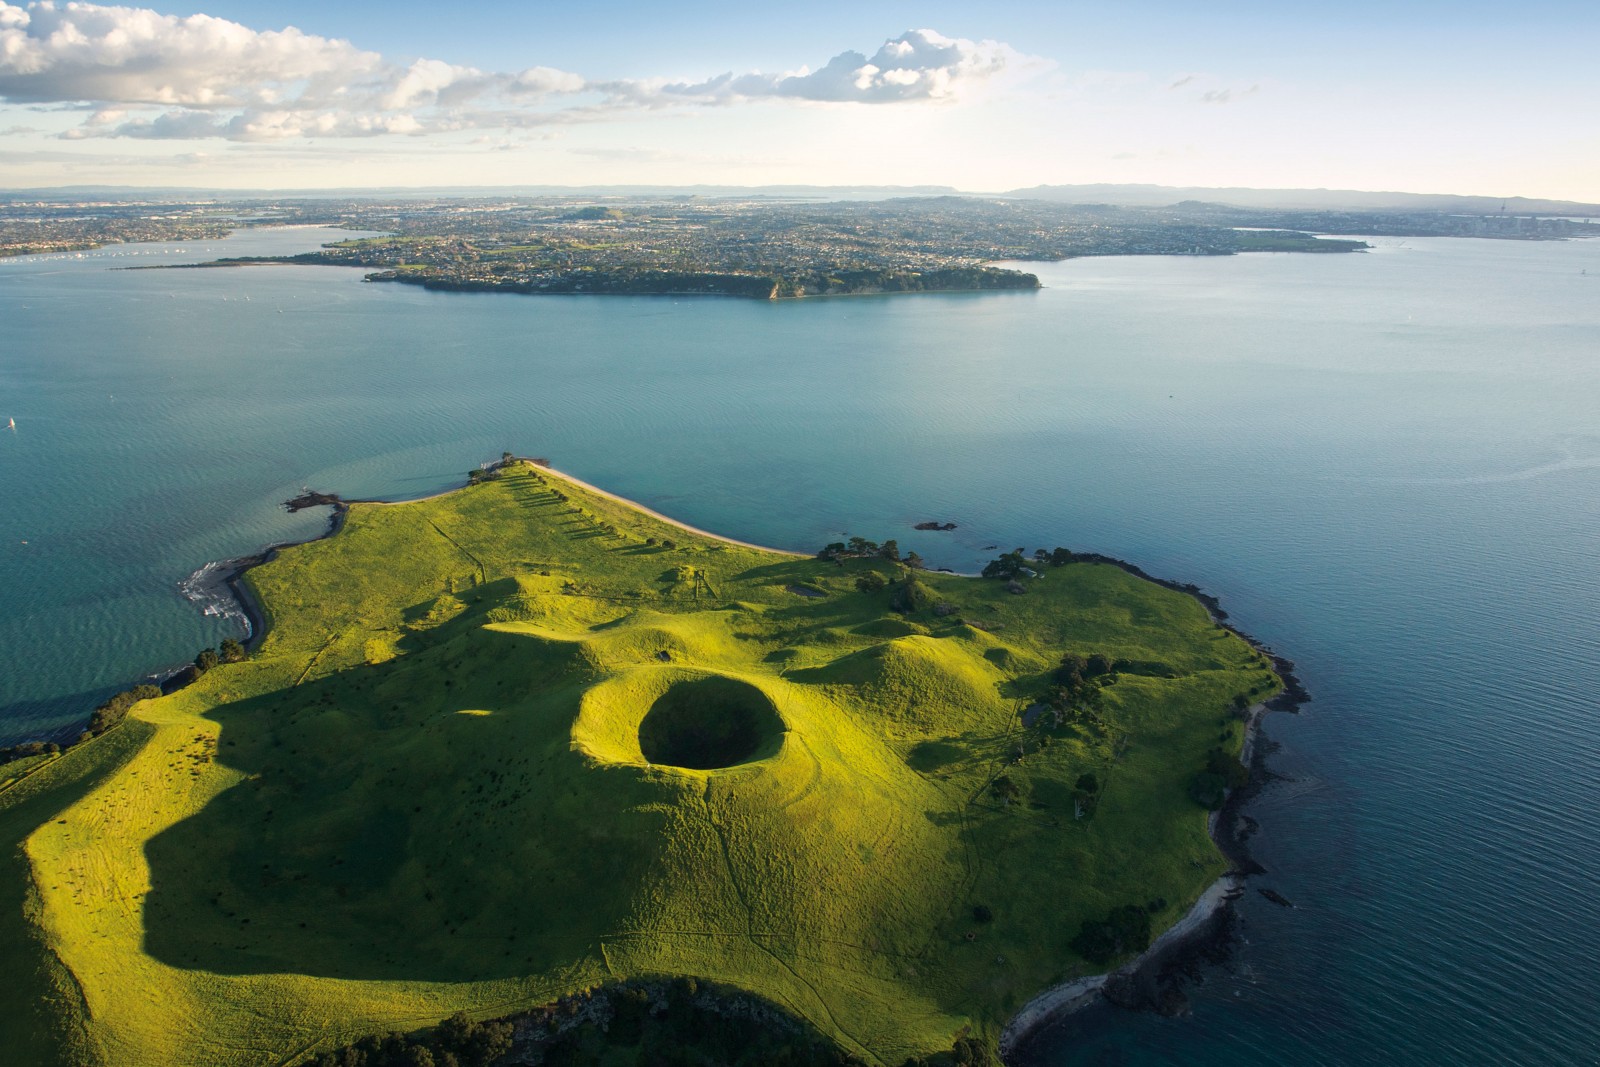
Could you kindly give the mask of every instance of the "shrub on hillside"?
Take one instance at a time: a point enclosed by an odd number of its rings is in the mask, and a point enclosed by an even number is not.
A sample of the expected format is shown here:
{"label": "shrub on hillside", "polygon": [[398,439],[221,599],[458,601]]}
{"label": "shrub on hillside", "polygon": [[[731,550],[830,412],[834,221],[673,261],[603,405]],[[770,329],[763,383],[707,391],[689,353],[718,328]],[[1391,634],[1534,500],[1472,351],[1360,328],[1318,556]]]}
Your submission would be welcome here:
{"label": "shrub on hillside", "polygon": [[1100,797],[1100,783],[1093,773],[1084,773],[1077,779],[1073,793],[1073,799],[1080,817],[1092,817],[1097,808]]}
{"label": "shrub on hillside", "polygon": [[998,798],[1008,804],[1016,802],[1021,796],[1020,787],[1007,775],[1001,774],[991,784],[991,792]]}
{"label": "shrub on hillside", "polygon": [[931,591],[912,574],[908,573],[901,581],[895,583],[891,599],[891,606],[897,611],[903,614],[911,614],[929,607],[935,603],[935,598]]}
{"label": "shrub on hillside", "polygon": [[887,583],[884,577],[876,572],[870,571],[857,577],[856,582],[857,589],[865,593],[876,593],[884,589]]}

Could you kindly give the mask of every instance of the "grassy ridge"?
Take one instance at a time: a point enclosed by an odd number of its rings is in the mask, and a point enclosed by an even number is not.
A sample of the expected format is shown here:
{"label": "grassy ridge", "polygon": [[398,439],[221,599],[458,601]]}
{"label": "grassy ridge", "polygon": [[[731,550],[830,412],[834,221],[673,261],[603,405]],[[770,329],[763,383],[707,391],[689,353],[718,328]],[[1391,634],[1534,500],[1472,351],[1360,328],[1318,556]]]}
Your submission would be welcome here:
{"label": "grassy ridge", "polygon": [[[1012,1011],[1048,984],[1091,969],[1069,947],[1081,923],[1117,905],[1165,898],[1156,925],[1172,922],[1224,866],[1185,787],[1212,746],[1238,747],[1241,728],[1226,712],[1235,694],[1278,686],[1252,649],[1212,623],[1196,601],[1097,563],[1046,569],[1016,596],[999,583],[931,573],[920,578],[954,613],[894,614],[888,594],[857,591],[861,571],[896,572],[888,561],[800,559],[698,537],[532,467],[427,502],[354,506],[338,537],[290,549],[248,575],[273,624],[253,659],[213,669],[185,691],[136,706],[128,723],[0,792],[0,841],[6,848],[0,963],[26,979],[0,993],[0,1026],[71,1063],[274,1065],[365,1033],[427,1025],[457,1010],[496,1015],[615,977],[696,975],[771,997],[872,1063],[945,1048],[964,1027],[992,1039]],[[700,770],[651,765],[639,747],[646,735],[707,678],[728,707],[749,704],[752,735],[734,766]],[[1174,677],[1123,674],[1104,694],[1103,725],[1059,728],[1046,748],[1018,720],[1064,650],[1167,665]],[[1087,770],[1106,783],[1093,818],[1075,819],[1072,784]],[[1004,803],[990,786],[1000,772],[1019,786],[1019,803]]]}

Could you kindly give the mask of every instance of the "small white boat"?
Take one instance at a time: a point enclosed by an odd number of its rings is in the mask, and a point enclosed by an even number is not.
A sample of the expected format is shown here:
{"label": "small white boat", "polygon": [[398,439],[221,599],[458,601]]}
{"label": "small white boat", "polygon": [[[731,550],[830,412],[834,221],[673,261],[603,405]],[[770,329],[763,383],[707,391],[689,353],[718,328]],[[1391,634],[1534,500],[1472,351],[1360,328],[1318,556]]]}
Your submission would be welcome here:
{"label": "small white boat", "polygon": [[16,427],[15,428],[15,423],[14,418],[8,418],[8,424],[7,428],[14,431]]}

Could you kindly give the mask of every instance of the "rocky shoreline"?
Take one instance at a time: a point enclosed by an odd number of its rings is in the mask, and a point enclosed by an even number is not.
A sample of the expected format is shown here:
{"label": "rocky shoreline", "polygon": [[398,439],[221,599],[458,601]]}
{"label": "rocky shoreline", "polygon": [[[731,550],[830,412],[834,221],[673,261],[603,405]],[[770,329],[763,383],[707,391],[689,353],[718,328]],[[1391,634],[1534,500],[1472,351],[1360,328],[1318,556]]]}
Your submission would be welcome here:
{"label": "rocky shoreline", "polygon": [[[1251,855],[1247,841],[1258,825],[1243,810],[1273,777],[1265,762],[1271,746],[1262,729],[1262,721],[1268,712],[1295,712],[1312,698],[1295,673],[1295,663],[1230,623],[1217,598],[1191,584],[1153,577],[1133,563],[1096,553],[1081,553],[1073,559],[1116,566],[1140,578],[1192,596],[1206,608],[1212,619],[1269,658],[1284,687],[1275,697],[1249,708],[1240,760],[1251,772],[1245,786],[1230,790],[1222,807],[1211,815],[1208,824],[1211,837],[1232,867],[1202,893],[1184,917],[1160,935],[1144,953],[1111,972],[1074,979],[1046,990],[1027,1003],[1008,1022],[999,1041],[1000,1057],[1010,1065],[1029,1063],[1028,1042],[1048,1026],[1101,1001],[1126,1009],[1155,1011],[1168,1016],[1183,1014],[1189,1007],[1183,984],[1196,977],[1201,964],[1224,961],[1232,948],[1236,917],[1233,904],[1245,893],[1249,877],[1267,872]],[[1268,899],[1283,906],[1294,906],[1275,893],[1264,892]]]}
{"label": "rocky shoreline", "polygon": [[[1098,553],[1074,553],[1074,561],[1110,564],[1146,581],[1190,595],[1204,606],[1212,619],[1269,658],[1284,687],[1280,694],[1249,709],[1240,760],[1251,771],[1246,785],[1230,791],[1222,807],[1209,818],[1209,834],[1232,867],[1203,892],[1182,919],[1158,936],[1146,952],[1111,972],[1074,979],[1044,991],[1024,1005],[1008,1022],[999,1039],[1000,1058],[1008,1064],[1026,1063],[1028,1041],[1049,1025],[1102,1000],[1119,1007],[1177,1016],[1188,1008],[1183,986],[1203,962],[1224,960],[1233,940],[1234,903],[1246,890],[1246,878],[1266,871],[1250,854],[1247,842],[1257,825],[1242,810],[1272,777],[1264,762],[1268,747],[1260,722],[1269,711],[1294,712],[1312,698],[1296,675],[1294,663],[1230,623],[1218,599],[1192,584],[1154,577],[1133,563]],[[258,553],[206,565],[218,569],[214,581],[230,593],[248,630],[243,646],[253,652],[265,638],[271,620],[245,578],[250,569],[273,560],[282,549],[330,538],[342,529],[352,503],[387,503],[375,500],[346,500],[338,495],[308,490],[282,504],[291,512],[324,505],[332,509],[326,529],[316,537],[270,545]],[[192,666],[176,670],[159,683],[164,693],[178,690],[194,678]],[[1294,906],[1273,892],[1263,892],[1273,903]],[[524,460],[508,456],[488,469]],[[545,460],[531,460],[558,475]]]}
{"label": "rocky shoreline", "polygon": [[[250,569],[271,561],[282,549],[310,543],[333,536],[342,528],[350,505],[360,501],[347,501],[336,495],[308,490],[282,504],[291,514],[311,507],[326,506],[332,509],[326,529],[315,537],[271,544],[258,553],[209,563],[196,576],[211,568],[215,570],[208,582],[212,590],[224,590],[231,599],[236,610],[226,613],[241,618],[247,631],[242,643],[247,651],[255,651],[265,636],[269,623],[265,609],[243,577]],[[182,668],[159,683],[164,689],[183,676],[187,668]],[[197,602],[203,599],[202,595],[191,592],[186,582],[185,594]]]}

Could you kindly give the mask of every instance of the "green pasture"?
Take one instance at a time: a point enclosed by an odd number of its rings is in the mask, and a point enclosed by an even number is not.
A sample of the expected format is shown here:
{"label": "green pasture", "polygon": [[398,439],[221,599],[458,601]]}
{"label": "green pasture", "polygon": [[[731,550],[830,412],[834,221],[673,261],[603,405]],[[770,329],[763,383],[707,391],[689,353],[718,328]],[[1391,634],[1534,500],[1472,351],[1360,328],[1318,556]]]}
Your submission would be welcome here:
{"label": "green pasture", "polygon": [[[1013,1011],[1052,983],[1093,970],[1069,946],[1081,923],[1116,906],[1165,899],[1155,925],[1169,925],[1225,867],[1186,788],[1213,746],[1239,747],[1234,696],[1275,691],[1279,683],[1255,652],[1189,598],[1098,563],[1043,567],[1019,596],[1001,582],[934,573],[919,575],[944,610],[892,611],[893,588],[862,593],[855,580],[869,569],[894,582],[904,569],[883,558],[828,562],[737,546],[689,533],[525,464],[497,478],[426,502],[355,505],[337,537],[285,550],[248,577],[271,618],[268,638],[248,661],[215,667],[184,691],[136,705],[125,724],[0,782],[0,1022],[10,1063],[124,1066],[288,1064],[366,1033],[424,1026],[460,1010],[488,1018],[624,976],[691,975],[750,990],[783,1005],[873,1064],[947,1048],[964,1030],[992,1040]],[[1118,675],[1095,722],[1027,730],[1018,714],[1049,689],[1049,672],[1069,650],[1163,667]],[[1103,783],[1093,817],[1077,818],[1073,784],[1087,771]],[[991,786],[1002,773],[1017,791],[1010,801]]]}

